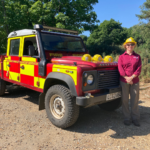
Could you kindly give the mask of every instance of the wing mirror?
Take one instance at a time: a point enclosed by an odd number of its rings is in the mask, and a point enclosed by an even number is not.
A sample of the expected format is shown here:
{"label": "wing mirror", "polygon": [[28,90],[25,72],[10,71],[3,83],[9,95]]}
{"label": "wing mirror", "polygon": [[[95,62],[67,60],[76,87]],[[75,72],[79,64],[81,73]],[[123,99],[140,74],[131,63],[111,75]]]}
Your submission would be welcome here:
{"label": "wing mirror", "polygon": [[31,45],[29,45],[28,50],[29,57],[30,55],[32,57],[33,56],[35,51],[35,47]]}

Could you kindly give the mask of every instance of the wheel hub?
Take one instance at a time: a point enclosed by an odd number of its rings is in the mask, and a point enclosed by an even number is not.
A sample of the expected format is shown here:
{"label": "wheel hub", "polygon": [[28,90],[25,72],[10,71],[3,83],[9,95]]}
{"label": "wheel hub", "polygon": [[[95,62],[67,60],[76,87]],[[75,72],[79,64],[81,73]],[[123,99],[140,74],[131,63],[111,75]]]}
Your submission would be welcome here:
{"label": "wheel hub", "polygon": [[51,97],[50,104],[50,108],[53,115],[55,117],[58,119],[61,119],[64,115],[65,111],[65,107],[63,99],[58,95],[54,95]]}

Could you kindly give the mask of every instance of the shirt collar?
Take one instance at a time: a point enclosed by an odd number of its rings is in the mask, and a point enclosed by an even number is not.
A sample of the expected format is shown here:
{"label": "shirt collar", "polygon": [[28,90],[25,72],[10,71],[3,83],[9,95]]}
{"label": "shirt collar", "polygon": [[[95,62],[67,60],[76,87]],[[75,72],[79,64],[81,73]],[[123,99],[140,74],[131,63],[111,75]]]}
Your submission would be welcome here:
{"label": "shirt collar", "polygon": [[[124,55],[129,55],[125,50]],[[135,54],[134,50],[131,55],[135,55]]]}

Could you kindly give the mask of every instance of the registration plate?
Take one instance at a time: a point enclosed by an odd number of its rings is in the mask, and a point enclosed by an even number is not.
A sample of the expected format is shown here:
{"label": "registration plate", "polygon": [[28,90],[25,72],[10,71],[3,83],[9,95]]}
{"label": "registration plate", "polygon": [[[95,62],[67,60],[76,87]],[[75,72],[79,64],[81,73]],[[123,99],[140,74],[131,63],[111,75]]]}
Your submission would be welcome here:
{"label": "registration plate", "polygon": [[121,92],[114,92],[116,93],[107,94],[106,97],[106,101],[113,100],[111,99],[116,99],[120,97],[121,97]]}

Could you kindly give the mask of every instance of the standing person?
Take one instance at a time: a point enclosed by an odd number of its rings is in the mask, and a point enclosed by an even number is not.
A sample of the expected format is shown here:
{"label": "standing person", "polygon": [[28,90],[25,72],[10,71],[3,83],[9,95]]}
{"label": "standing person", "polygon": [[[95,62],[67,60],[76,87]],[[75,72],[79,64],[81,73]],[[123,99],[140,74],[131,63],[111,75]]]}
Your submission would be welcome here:
{"label": "standing person", "polygon": [[[135,126],[140,126],[139,119],[140,121],[140,115],[138,106],[139,96],[139,80],[138,76],[140,75],[141,71],[141,57],[133,51],[136,45],[136,44],[135,40],[131,37],[125,41],[123,45],[126,50],[122,55],[120,55],[118,62],[118,68],[120,75],[120,82],[122,89],[122,108],[124,116],[124,124],[129,126],[132,123],[132,121]],[[130,95],[131,112],[130,114],[129,107],[129,103],[128,105],[129,99],[129,93]]]}

